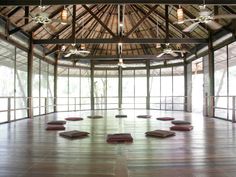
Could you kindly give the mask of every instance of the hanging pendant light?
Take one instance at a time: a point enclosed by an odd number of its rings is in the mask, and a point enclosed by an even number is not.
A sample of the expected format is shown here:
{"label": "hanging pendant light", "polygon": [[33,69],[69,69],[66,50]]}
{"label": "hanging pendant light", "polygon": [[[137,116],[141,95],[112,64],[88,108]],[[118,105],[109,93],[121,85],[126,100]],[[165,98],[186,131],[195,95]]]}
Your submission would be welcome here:
{"label": "hanging pendant light", "polygon": [[68,12],[66,8],[64,6],[64,8],[61,13],[61,24],[65,25],[66,23],[67,25],[68,16]]}
{"label": "hanging pendant light", "polygon": [[[159,23],[158,18],[156,19],[157,23],[156,30],[157,34],[157,38],[159,38],[160,37],[159,32]],[[161,48],[161,44],[160,43],[156,43],[156,47],[157,49]]]}
{"label": "hanging pendant light", "polygon": [[81,50],[85,50],[86,49],[85,44],[81,44],[80,47]]}
{"label": "hanging pendant light", "polygon": [[180,24],[184,23],[184,17],[183,10],[180,5],[179,8],[177,10],[177,20],[178,24]]}
{"label": "hanging pendant light", "polygon": [[118,66],[122,66],[124,63],[123,64],[123,59],[121,58],[119,58]]}

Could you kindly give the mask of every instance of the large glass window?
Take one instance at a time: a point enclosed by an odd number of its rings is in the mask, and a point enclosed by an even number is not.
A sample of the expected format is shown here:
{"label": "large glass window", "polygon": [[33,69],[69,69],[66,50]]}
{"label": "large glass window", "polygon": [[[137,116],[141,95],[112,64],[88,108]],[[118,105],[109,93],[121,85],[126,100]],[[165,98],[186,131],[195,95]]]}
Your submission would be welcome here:
{"label": "large glass window", "polygon": [[122,108],[134,108],[135,100],[135,79],[134,70],[123,70],[122,75],[123,73],[122,82],[122,92],[123,96],[122,101]]}
{"label": "large glass window", "polygon": [[69,81],[68,72],[68,68],[64,67],[59,67],[58,70],[58,78],[57,83],[58,81],[57,90],[57,110],[60,111],[68,111],[69,95]]}
{"label": "large glass window", "polygon": [[80,69],[78,68],[70,68],[69,71],[69,106],[70,104],[69,109],[70,111],[75,110],[73,111],[77,110],[80,110],[80,89],[81,91],[80,86],[81,86],[80,81]]}
{"label": "large glass window", "polygon": [[160,91],[161,84],[160,83],[161,80],[159,79],[161,78],[160,75],[160,69],[153,69],[151,70],[150,71],[150,81],[149,79],[150,85],[150,108],[153,109],[160,109],[161,94]]}
{"label": "large glass window", "polygon": [[107,73],[107,109],[117,109],[118,107],[118,70],[108,70]]}
{"label": "large glass window", "polygon": [[[3,97],[14,97],[14,77],[15,73],[14,69],[15,61],[15,50],[14,46],[0,40],[0,96]],[[0,109],[3,110],[7,110],[8,108],[7,98],[0,98]],[[0,115],[0,124],[1,122],[5,122],[8,120],[7,116],[7,112],[1,112]],[[11,108],[14,108],[14,99],[11,99]],[[14,112],[11,112],[11,119],[14,119]]]}
{"label": "large glass window", "polygon": [[15,118],[17,119],[27,117],[27,59],[27,53],[19,49],[17,49],[16,52],[16,73],[16,81],[15,79],[16,85],[15,90],[16,90],[15,104],[15,108],[18,109],[14,112],[16,113]]}
{"label": "large glass window", "polygon": [[217,117],[226,118],[228,117],[228,113],[226,109],[220,109],[223,108],[227,108],[228,106],[228,101],[227,94],[228,96],[227,85],[228,84],[227,77],[227,46],[226,46],[214,52],[214,61],[215,71],[214,75],[215,79],[215,108],[215,116]]}

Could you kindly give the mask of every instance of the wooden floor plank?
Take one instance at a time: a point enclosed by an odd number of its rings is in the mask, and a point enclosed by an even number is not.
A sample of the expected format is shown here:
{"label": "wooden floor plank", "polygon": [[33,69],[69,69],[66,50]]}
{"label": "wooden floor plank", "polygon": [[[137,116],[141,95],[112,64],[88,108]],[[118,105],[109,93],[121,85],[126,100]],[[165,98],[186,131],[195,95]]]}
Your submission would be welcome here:
{"label": "wooden floor plank", "polygon": [[[124,119],[118,119],[114,116],[120,112],[116,111],[98,111],[66,112],[56,113],[25,120],[0,125],[0,177],[89,177],[236,177],[236,124],[218,119],[205,118],[198,114],[184,113],[183,112],[136,110],[128,110],[122,112],[129,116]],[[147,131],[159,129],[168,130],[172,126],[170,122],[164,122],[154,119],[162,116],[174,117],[179,120],[191,121],[194,128],[191,132],[176,132],[176,136],[165,139],[158,139],[150,137],[146,137],[144,133]],[[89,137],[78,140],[69,140],[59,136],[59,132],[55,131],[45,131],[47,121],[56,120],[62,120],[70,116],[75,116],[84,117],[84,121],[74,122],[67,122],[66,126],[66,130],[77,130],[86,131],[90,133]],[[122,144],[110,144],[106,143],[106,136],[110,133],[131,133],[134,139],[134,143]],[[86,118],[92,114],[104,115],[104,118],[95,120]],[[139,119],[135,116],[148,114],[153,116],[151,119]]]}

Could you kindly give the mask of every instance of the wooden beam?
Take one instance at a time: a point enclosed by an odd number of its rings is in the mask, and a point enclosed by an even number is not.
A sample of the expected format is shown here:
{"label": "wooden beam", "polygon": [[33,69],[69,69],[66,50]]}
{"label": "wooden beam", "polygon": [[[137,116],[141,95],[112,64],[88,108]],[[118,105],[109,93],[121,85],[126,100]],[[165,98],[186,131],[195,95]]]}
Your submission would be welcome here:
{"label": "wooden beam", "polygon": [[22,7],[20,6],[15,8],[6,16],[9,18],[19,11]]}
{"label": "wooden beam", "polygon": [[90,8],[89,9],[86,5],[82,5],[93,17],[94,18],[110,33],[113,37],[117,36],[111,31],[112,30],[108,28],[107,25],[106,25],[92,12]]}
{"label": "wooden beam", "polygon": [[92,38],[76,39],[76,41],[75,41],[72,39],[49,39],[51,40],[45,39],[36,39],[34,40],[34,44],[73,44],[74,42],[79,43],[91,44],[108,43],[112,44],[113,43],[117,43],[121,42],[122,43],[135,44],[139,43],[140,44],[148,44],[163,43],[161,44],[170,43],[181,43],[192,44],[207,43],[208,40],[206,39],[192,38],[172,38],[168,39],[150,38],[133,38],[119,37],[116,37],[112,38],[104,38],[98,39]]}
{"label": "wooden beam", "polygon": [[[66,5],[83,4],[138,4],[136,3],[143,4],[157,4],[155,3],[162,4],[169,4],[174,5],[172,4],[179,5],[177,4],[195,5],[193,4],[198,5],[203,3],[203,1],[201,0],[157,0],[159,1],[153,0],[106,0],[85,0],[87,1],[81,0],[66,0],[68,1],[60,0],[51,0],[49,1],[44,1],[43,4],[46,5],[61,5],[68,4]],[[40,1],[36,0],[1,0],[0,2],[0,6],[22,6],[33,5],[38,6]],[[206,4],[217,5],[235,5],[235,1],[233,0],[223,0],[225,1],[219,0],[206,0],[205,3]]]}
{"label": "wooden beam", "polygon": [[148,16],[154,11],[155,11],[158,6],[159,5],[156,5],[152,7],[146,15],[142,18],[140,20],[126,35],[127,38],[131,33],[132,33],[139,27],[141,23],[143,23],[144,20],[148,18],[146,17],[150,17]]}

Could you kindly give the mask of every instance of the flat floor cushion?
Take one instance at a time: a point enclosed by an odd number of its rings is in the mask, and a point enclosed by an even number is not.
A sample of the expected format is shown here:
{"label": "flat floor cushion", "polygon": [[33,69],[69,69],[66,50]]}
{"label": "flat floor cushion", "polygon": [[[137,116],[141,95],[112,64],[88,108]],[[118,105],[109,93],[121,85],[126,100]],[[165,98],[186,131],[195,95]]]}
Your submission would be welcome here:
{"label": "flat floor cushion", "polygon": [[163,130],[155,130],[153,131],[149,131],[145,133],[147,137],[148,136],[157,137],[164,138],[172,136],[175,136],[175,132]]}
{"label": "flat floor cushion", "polygon": [[88,134],[90,133],[81,131],[73,130],[72,131],[68,131],[59,133],[60,136],[67,138],[73,138],[71,139],[76,138],[82,138],[88,136]]}
{"label": "flat floor cushion", "polygon": [[114,117],[119,118],[127,118],[127,115],[117,115]]}
{"label": "flat floor cushion", "polygon": [[139,115],[136,117],[141,118],[151,118],[153,116],[149,115]]}
{"label": "flat floor cushion", "polygon": [[89,117],[87,118],[96,119],[103,118],[103,116],[97,115],[91,115],[86,117]]}
{"label": "flat floor cushion", "polygon": [[80,121],[84,119],[80,117],[67,117],[69,118],[65,118],[65,120],[70,121]]}
{"label": "flat floor cushion", "polygon": [[177,125],[170,127],[170,130],[181,131],[191,131],[193,128],[193,126],[189,125]]}
{"label": "flat floor cushion", "polygon": [[173,120],[171,123],[175,125],[187,125],[192,124],[190,122],[181,120]]}
{"label": "flat floor cushion", "polygon": [[129,142],[133,142],[133,139],[130,133],[120,133],[116,134],[108,134],[107,137],[107,142],[110,143],[118,143]]}
{"label": "flat floor cushion", "polygon": [[171,117],[160,117],[155,119],[163,121],[170,121],[175,119]]}
{"label": "flat floor cushion", "polygon": [[46,128],[46,130],[65,130],[65,127],[62,125],[48,125]]}
{"label": "flat floor cushion", "polygon": [[63,121],[58,120],[54,121],[51,121],[46,124],[53,125],[61,125],[66,124],[66,121]]}

